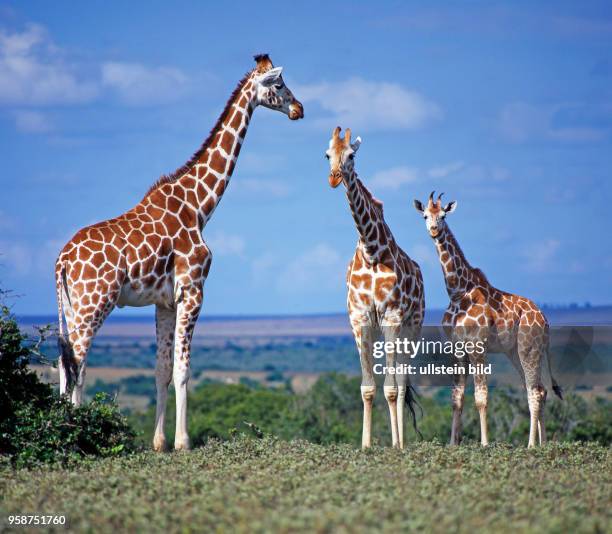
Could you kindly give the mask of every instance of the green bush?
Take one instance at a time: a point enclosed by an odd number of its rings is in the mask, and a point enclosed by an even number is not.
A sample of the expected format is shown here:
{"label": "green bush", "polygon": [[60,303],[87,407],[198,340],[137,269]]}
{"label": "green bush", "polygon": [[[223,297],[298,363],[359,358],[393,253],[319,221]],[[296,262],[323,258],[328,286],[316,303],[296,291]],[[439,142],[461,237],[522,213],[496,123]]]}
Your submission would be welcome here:
{"label": "green bush", "polygon": [[[289,437],[298,430],[292,427],[293,422],[287,410],[293,399],[291,393],[279,388],[252,388],[244,384],[224,384],[216,382],[204,382],[188,395],[188,423],[192,444],[198,446],[213,438],[228,439],[237,432],[256,433],[260,430],[265,433]],[[148,411],[131,417],[133,424],[140,430],[145,442],[150,443],[152,438],[155,408],[151,407]],[[172,443],[174,435],[175,413],[174,405],[175,399],[173,392],[168,399],[167,435]]]}
{"label": "green bush", "polygon": [[93,400],[79,407],[75,407],[66,399],[55,397],[46,409],[39,409],[25,403],[16,413],[17,423],[10,437],[12,446],[12,463],[17,467],[32,466],[39,462],[50,463],[58,462],[64,464],[90,456],[106,457],[119,455],[134,449],[134,433],[112,400],[104,394],[100,393],[95,396]]}
{"label": "green bush", "polygon": [[[357,446],[361,443],[362,421],[362,403],[360,395],[360,378],[335,373],[323,374],[309,391],[299,395],[280,388],[249,387],[248,382],[239,385],[203,384],[190,393],[188,414],[190,435],[194,444],[201,444],[212,438],[228,439],[236,430],[251,433],[244,421],[248,422],[265,434],[288,440],[304,439],[314,443],[350,443]],[[588,401],[576,394],[567,393],[564,400],[550,399],[546,406],[546,425],[549,439],[557,441],[596,441],[604,445],[612,444],[612,412],[609,401],[603,399]],[[490,440],[526,446],[529,430],[529,415],[525,391],[501,386],[489,389],[488,423]],[[421,395],[418,400],[422,407],[422,414],[417,408],[418,426],[424,440],[448,443],[451,423],[450,388],[440,388],[431,396]],[[390,445],[389,416],[382,388],[378,388],[373,411],[372,434],[374,442],[383,445]],[[465,442],[478,442],[480,425],[472,394],[467,394],[464,405],[463,420],[463,437]],[[144,414],[136,415],[134,419],[148,443],[152,439],[154,407]],[[168,429],[171,440],[174,423],[174,397],[169,398]],[[406,438],[409,443],[420,440],[407,418],[405,425]]]}
{"label": "green bush", "polygon": [[27,367],[32,351],[27,337],[21,333],[15,320],[6,306],[0,309],[0,407],[0,455],[16,467],[32,466],[41,462],[57,462],[64,463],[88,456],[112,456],[126,452],[134,448],[134,433],[114,402],[109,402],[104,395],[97,395],[93,401],[77,408],[61,397],[48,385],[41,382],[36,374]]}

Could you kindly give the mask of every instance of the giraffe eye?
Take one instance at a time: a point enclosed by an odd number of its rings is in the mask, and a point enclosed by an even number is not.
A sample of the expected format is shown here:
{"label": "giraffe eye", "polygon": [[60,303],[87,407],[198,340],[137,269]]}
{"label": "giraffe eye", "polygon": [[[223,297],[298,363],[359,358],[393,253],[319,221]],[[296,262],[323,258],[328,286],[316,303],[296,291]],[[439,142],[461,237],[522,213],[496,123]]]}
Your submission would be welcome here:
{"label": "giraffe eye", "polygon": [[325,157],[328,161],[330,158],[331,157],[327,154],[325,154]]}
{"label": "giraffe eye", "polygon": [[348,156],[349,160],[354,160],[354,154],[352,153]]}

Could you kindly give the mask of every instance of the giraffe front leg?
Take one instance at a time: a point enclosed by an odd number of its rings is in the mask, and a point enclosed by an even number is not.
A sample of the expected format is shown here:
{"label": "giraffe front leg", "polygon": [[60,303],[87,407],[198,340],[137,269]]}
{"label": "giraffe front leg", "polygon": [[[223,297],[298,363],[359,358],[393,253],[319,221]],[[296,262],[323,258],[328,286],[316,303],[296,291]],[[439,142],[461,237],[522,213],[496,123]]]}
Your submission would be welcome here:
{"label": "giraffe front leg", "polygon": [[546,444],[547,439],[545,427],[544,417],[545,411],[545,406],[547,394],[546,390],[543,387],[543,393],[539,411],[538,424],[539,444],[542,445]]}
{"label": "giraffe front leg", "polygon": [[[389,410],[392,439],[392,443],[393,447],[400,447],[398,417],[398,407],[399,389],[395,373],[390,373],[389,370],[396,367],[396,352],[394,347],[392,350],[386,352],[386,367],[388,372],[385,374],[384,387],[384,394],[387,401]],[[395,343],[399,335],[399,326],[386,326],[383,328],[384,332],[385,344],[390,343],[395,347]],[[402,446],[403,444],[403,435],[402,437]]]}
{"label": "giraffe front leg", "polygon": [[486,376],[483,374],[476,374],[474,377],[474,382],[475,388],[474,392],[475,404],[479,414],[480,422],[481,446],[487,446],[489,442],[488,438],[487,419],[488,389]]}
{"label": "giraffe front leg", "polygon": [[187,429],[187,387],[190,374],[190,352],[193,333],[201,307],[203,295],[202,284],[191,284],[180,287],[176,318],[173,375],[176,399],[176,413],[175,450],[187,450],[191,447]]}
{"label": "giraffe front leg", "polygon": [[[453,411],[451,429],[450,445],[459,445],[461,441],[462,427],[462,414],[464,402],[466,379],[466,374],[453,374],[453,385],[451,395],[451,402]],[[462,366],[465,370],[465,362],[462,360],[456,359],[456,364]]]}
{"label": "giraffe front leg", "polygon": [[[528,387],[528,400],[530,415],[530,430],[529,435],[528,448],[535,447],[539,428],[541,414],[544,402],[545,390],[542,385],[533,385]],[[543,421],[541,428],[543,428]]]}
{"label": "giraffe front leg", "polygon": [[166,450],[165,422],[168,388],[172,378],[173,364],[173,359],[174,337],[176,322],[176,311],[162,308],[158,306],[156,308],[156,324],[157,358],[155,374],[157,395],[155,422],[155,428],[153,442],[153,450],[160,452]]}
{"label": "giraffe front leg", "polygon": [[362,450],[371,447],[371,433],[372,407],[376,392],[376,386],[373,373],[373,334],[371,326],[362,326],[358,322],[352,324],[353,332],[359,352],[362,372],[361,395],[363,403],[362,445]]}

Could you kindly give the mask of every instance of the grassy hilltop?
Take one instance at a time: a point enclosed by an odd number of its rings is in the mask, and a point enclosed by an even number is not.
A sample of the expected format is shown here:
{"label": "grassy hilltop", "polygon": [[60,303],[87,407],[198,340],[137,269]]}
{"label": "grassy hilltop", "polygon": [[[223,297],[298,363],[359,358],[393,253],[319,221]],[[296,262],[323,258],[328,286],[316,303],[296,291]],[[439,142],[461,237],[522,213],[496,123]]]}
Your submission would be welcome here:
{"label": "grassy hilltop", "polygon": [[347,445],[316,445],[301,441],[286,442],[268,438],[260,440],[241,438],[225,442],[213,441],[189,453],[156,454],[149,451],[126,457],[92,461],[71,469],[45,467],[36,471],[6,469],[0,473],[1,515],[30,511],[67,514],[70,530],[182,532],[197,531],[276,532],[358,532],[377,531],[470,532],[483,528],[493,532],[611,532],[610,498],[612,487],[610,449],[594,444],[552,444],[534,451],[498,444],[486,449],[475,446],[448,447],[435,443],[410,444],[406,452],[377,447],[365,453]]}

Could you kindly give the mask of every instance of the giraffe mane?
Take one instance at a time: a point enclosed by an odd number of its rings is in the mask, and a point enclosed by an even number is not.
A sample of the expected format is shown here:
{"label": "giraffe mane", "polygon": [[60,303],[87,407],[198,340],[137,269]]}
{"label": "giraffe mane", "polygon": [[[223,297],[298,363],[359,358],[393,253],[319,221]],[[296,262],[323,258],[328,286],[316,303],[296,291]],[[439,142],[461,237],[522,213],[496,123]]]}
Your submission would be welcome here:
{"label": "giraffe mane", "polygon": [[249,71],[239,82],[227,101],[223,110],[206,138],[200,147],[191,157],[187,162],[173,172],[168,174],[162,174],[148,190],[144,197],[145,198],[160,187],[165,184],[174,182],[189,171],[191,167],[195,164],[210,145],[213,139],[214,135],[221,125],[226,119],[231,109],[233,102],[251,76],[254,71]]}

